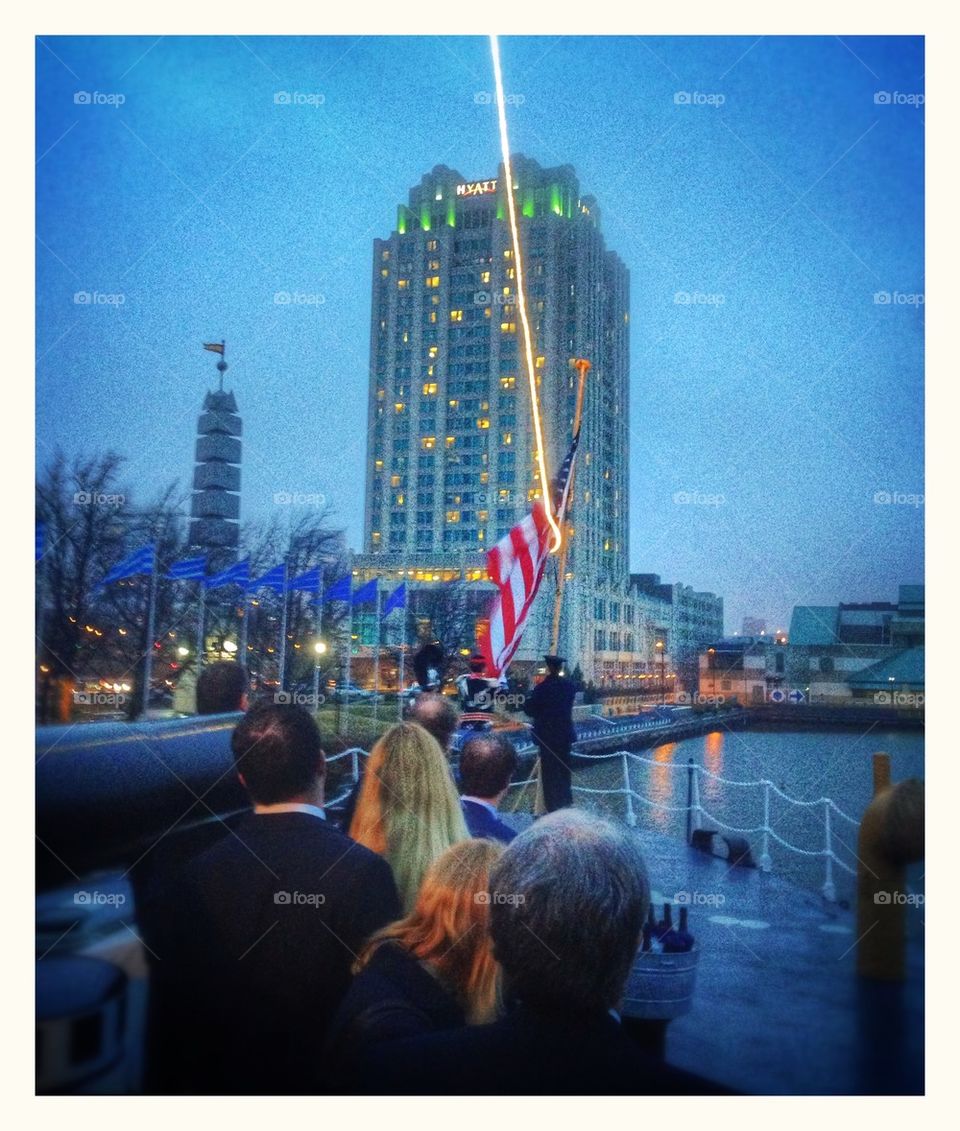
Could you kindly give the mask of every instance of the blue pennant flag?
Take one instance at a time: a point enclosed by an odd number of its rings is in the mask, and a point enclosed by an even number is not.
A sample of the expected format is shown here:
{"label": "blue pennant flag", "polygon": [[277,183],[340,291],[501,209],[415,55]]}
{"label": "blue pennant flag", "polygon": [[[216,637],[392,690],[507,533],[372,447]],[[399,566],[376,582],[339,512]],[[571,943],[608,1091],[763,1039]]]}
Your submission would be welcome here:
{"label": "blue pennant flag", "polygon": [[204,580],[206,573],[206,557],[202,556],[180,561],[171,565],[165,576],[171,580]]}
{"label": "blue pennant flag", "polygon": [[100,584],[101,587],[116,581],[143,574],[149,574],[153,572],[154,567],[155,549],[153,545],[148,545],[139,549],[113,567],[103,579]]}
{"label": "blue pennant flag", "polygon": [[35,534],[35,561],[39,563],[44,551],[45,525],[37,522]]}
{"label": "blue pennant flag", "polygon": [[292,579],[287,586],[291,590],[306,590],[315,592],[319,591],[322,583],[321,571],[319,565]]}
{"label": "blue pennant flag", "polygon": [[370,601],[375,601],[377,596],[377,578],[363,586],[355,592],[352,597],[352,603],[355,605]]}
{"label": "blue pennant flag", "polygon": [[274,567],[268,571],[259,578],[250,583],[250,589],[269,588],[278,593],[283,593],[286,582],[286,567],[284,563]]}
{"label": "blue pennant flag", "polygon": [[326,591],[324,595],[324,601],[350,601],[351,595],[352,576],[348,574],[334,582]]}
{"label": "blue pennant flag", "polygon": [[245,560],[232,565],[225,570],[208,578],[206,584],[207,589],[217,588],[232,584],[236,584],[246,588],[250,583],[249,561]]}
{"label": "blue pennant flag", "polygon": [[399,585],[389,596],[384,606],[382,613],[383,619],[387,616],[395,609],[406,605],[406,582]]}

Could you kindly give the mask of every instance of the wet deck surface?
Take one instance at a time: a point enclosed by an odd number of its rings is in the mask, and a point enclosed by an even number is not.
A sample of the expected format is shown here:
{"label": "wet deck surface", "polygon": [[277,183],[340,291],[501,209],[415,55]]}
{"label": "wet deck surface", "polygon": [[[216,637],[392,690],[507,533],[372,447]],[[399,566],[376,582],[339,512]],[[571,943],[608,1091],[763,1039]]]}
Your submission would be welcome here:
{"label": "wet deck surface", "polygon": [[[690,929],[702,949],[691,1012],[669,1023],[666,1053],[668,1061],[749,1094],[917,1094],[923,1092],[923,907],[909,908],[908,980],[904,986],[881,986],[856,978],[856,912],[830,903],[771,874],[731,866],[661,834],[640,828],[636,830],[647,861],[655,902],[688,900]],[[530,817],[518,814],[507,818],[519,828],[529,823]]]}

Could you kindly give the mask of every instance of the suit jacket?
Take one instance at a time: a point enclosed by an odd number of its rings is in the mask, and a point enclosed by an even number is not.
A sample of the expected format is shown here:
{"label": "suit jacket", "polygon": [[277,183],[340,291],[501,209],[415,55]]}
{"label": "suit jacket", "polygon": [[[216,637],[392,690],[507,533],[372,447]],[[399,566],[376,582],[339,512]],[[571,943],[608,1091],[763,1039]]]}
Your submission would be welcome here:
{"label": "suit jacket", "polygon": [[535,1010],[519,1005],[496,1023],[378,1045],[368,1050],[360,1070],[361,1089],[368,1094],[524,1095],[595,1095],[724,1094],[728,1089],[648,1056],[610,1014],[591,1015]]}
{"label": "suit jacket", "polygon": [[506,844],[511,842],[517,835],[516,831],[484,806],[466,798],[461,798],[461,806],[470,835],[475,838],[484,838],[496,840]]}
{"label": "suit jacket", "polygon": [[524,712],[533,719],[533,735],[535,740],[554,752],[560,754],[568,752],[576,737],[572,716],[572,711],[577,689],[571,681],[561,676],[548,675],[526,698],[523,706]]}
{"label": "suit jacket", "polygon": [[220,841],[194,861],[176,888],[158,944],[159,990],[170,998],[181,1040],[180,1079],[172,1088],[183,1091],[242,1093],[296,1093],[317,1090],[317,1070],[328,1026],[349,986],[351,966],[369,935],[402,914],[390,865],[313,814],[293,813],[246,816]]}
{"label": "suit jacket", "polygon": [[329,1030],[325,1060],[329,1067],[330,1089],[340,1094],[355,1094],[358,1089],[356,1073],[359,1059],[368,1049],[381,1042],[417,1036],[460,1027],[466,1022],[460,1005],[431,972],[407,950],[395,942],[386,942],[379,946],[364,969],[355,977]]}

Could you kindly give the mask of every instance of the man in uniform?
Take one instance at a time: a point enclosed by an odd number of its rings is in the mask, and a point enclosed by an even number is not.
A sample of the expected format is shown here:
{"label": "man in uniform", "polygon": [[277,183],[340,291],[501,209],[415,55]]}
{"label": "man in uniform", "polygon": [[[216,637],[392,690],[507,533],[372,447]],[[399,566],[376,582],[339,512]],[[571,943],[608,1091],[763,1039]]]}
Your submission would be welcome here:
{"label": "man in uniform", "polygon": [[540,751],[541,778],[545,804],[548,812],[572,806],[571,773],[571,748],[575,738],[572,711],[577,687],[560,673],[566,660],[560,656],[548,655],[544,657],[547,668],[547,676],[525,700],[523,709],[533,720],[533,737]]}
{"label": "man in uniform", "polygon": [[470,670],[459,677],[456,682],[462,712],[460,720],[460,725],[476,729],[487,729],[492,724],[494,711],[496,706],[495,693],[498,688],[498,680],[484,675],[486,663],[485,658],[477,652],[468,661]]}

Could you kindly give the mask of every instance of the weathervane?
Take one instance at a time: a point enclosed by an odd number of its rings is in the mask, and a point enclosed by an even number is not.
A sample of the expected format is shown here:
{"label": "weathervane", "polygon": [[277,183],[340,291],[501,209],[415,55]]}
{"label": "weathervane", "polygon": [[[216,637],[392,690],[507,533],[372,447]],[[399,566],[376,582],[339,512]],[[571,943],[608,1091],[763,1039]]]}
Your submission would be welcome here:
{"label": "weathervane", "polygon": [[216,367],[219,373],[219,392],[223,393],[223,376],[228,367],[225,358],[225,340],[218,343],[204,343],[203,348],[208,351],[221,355]]}

